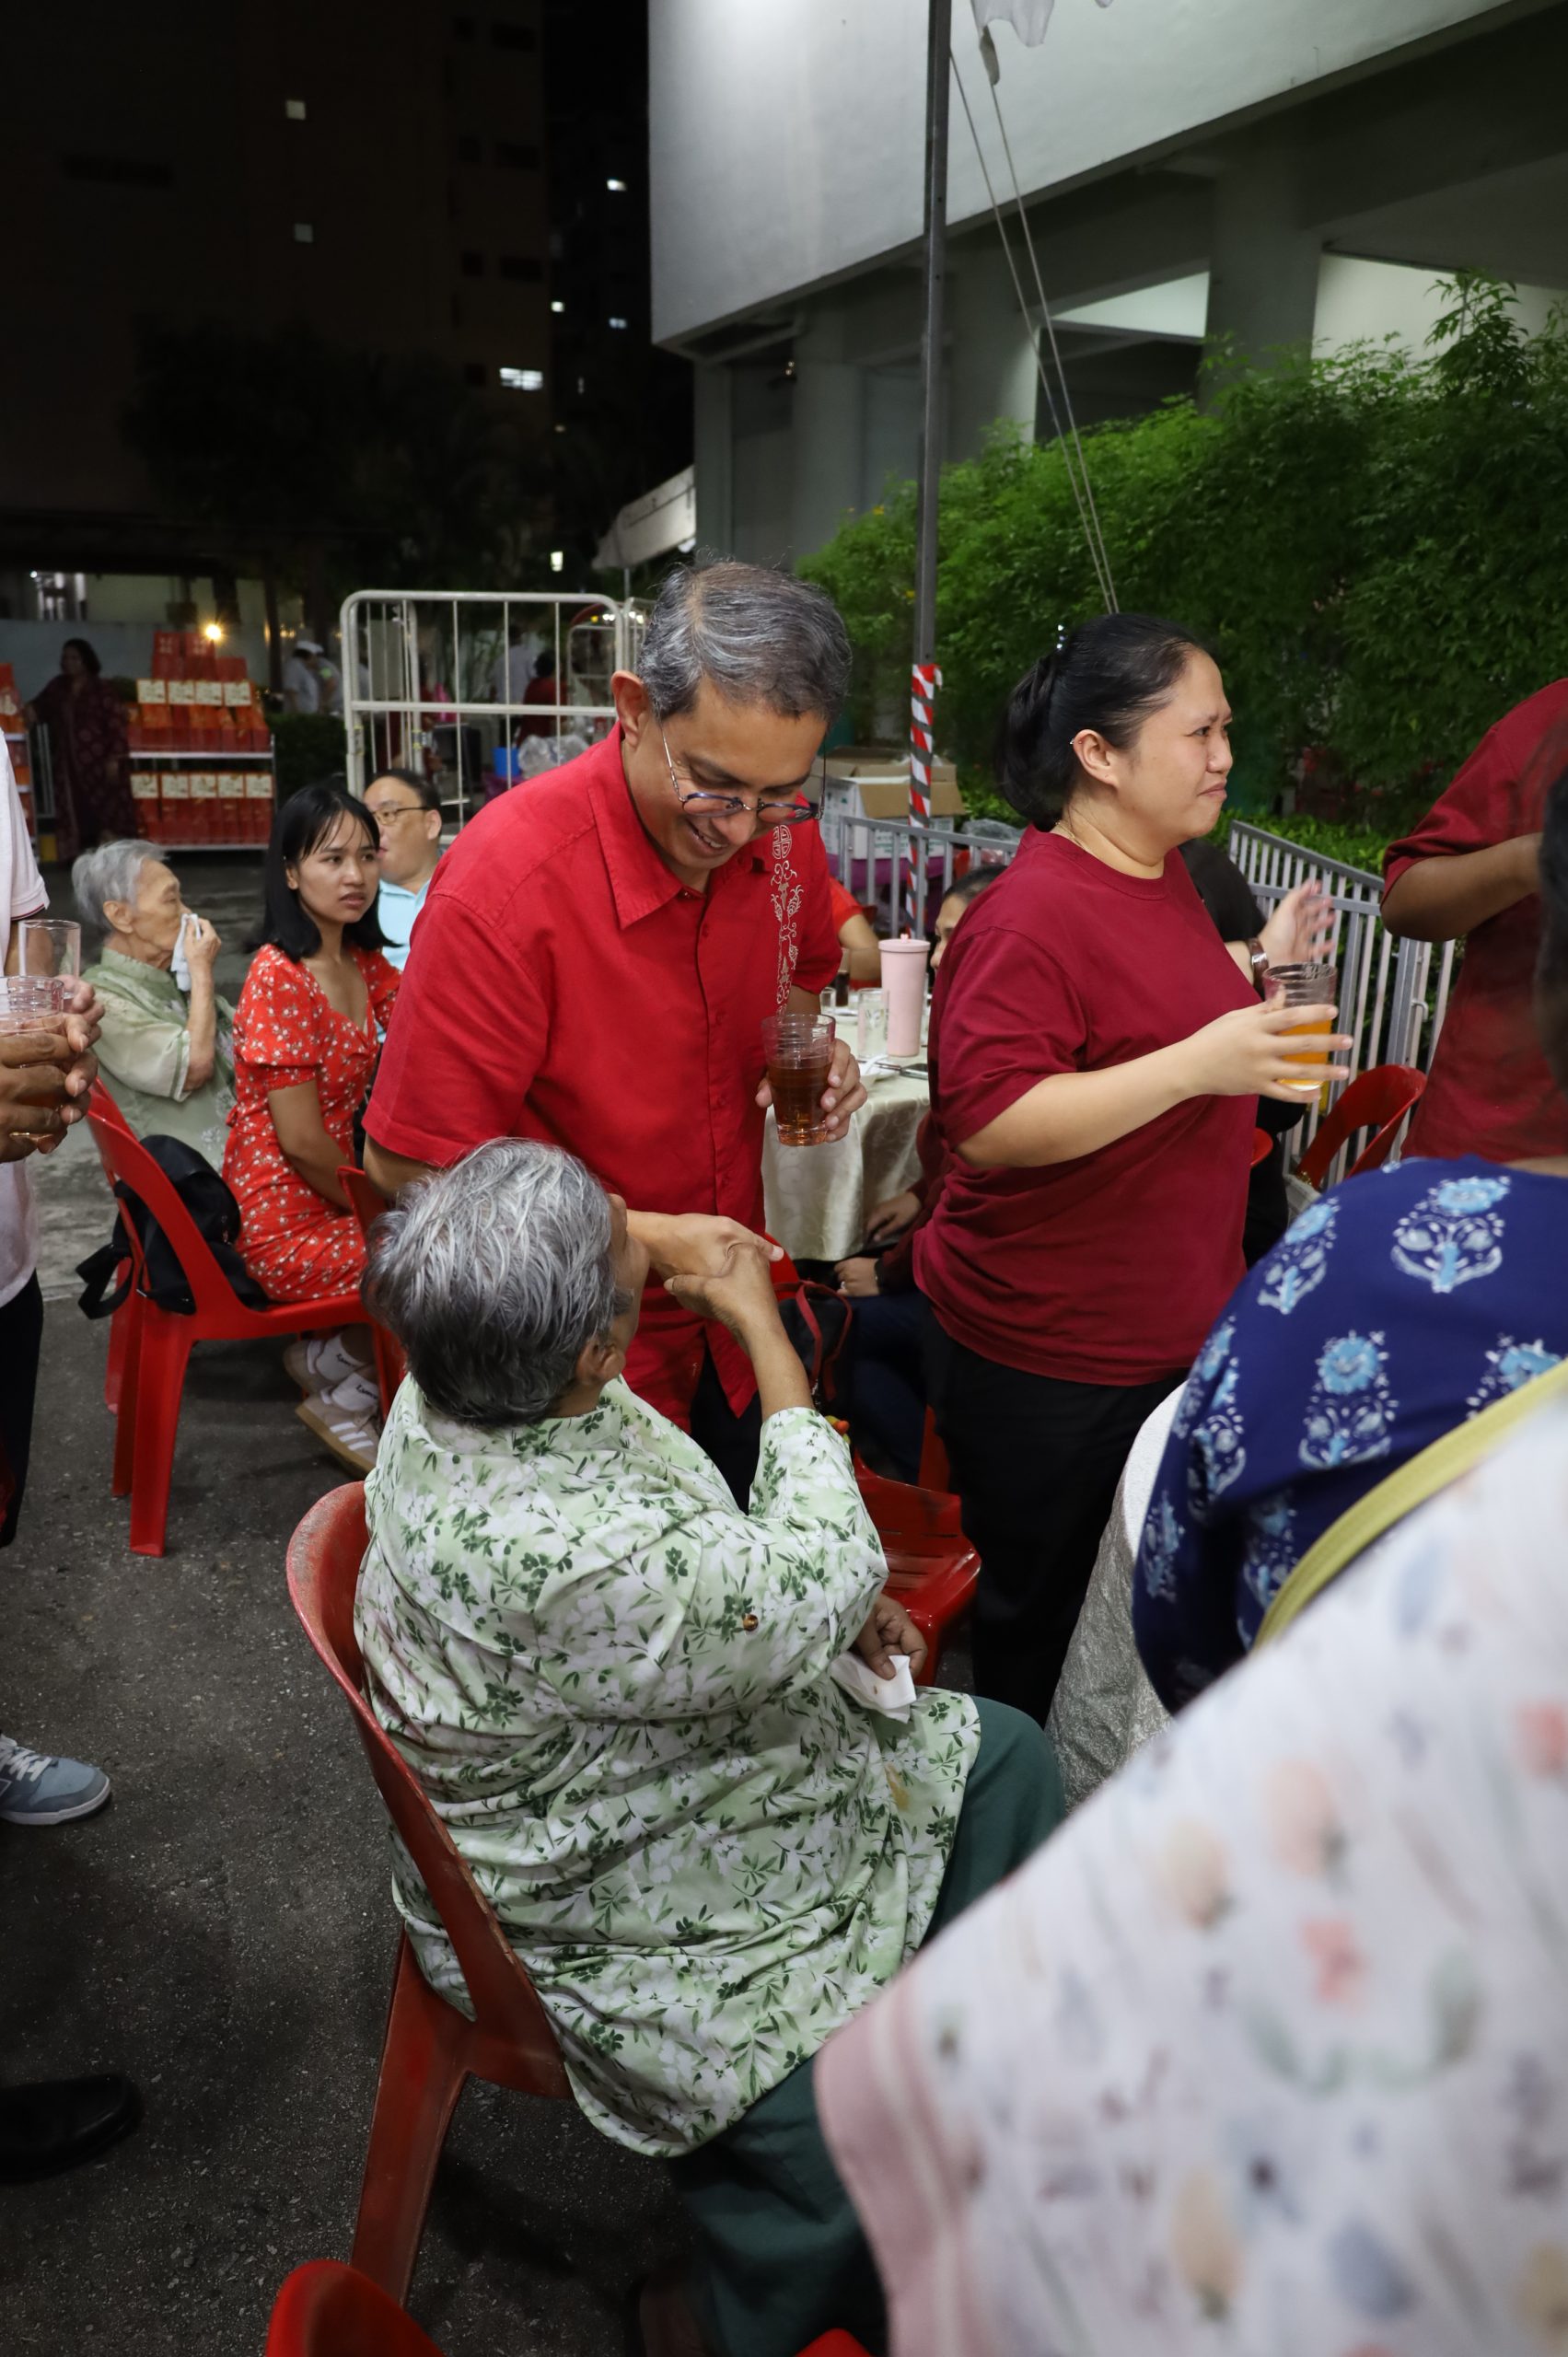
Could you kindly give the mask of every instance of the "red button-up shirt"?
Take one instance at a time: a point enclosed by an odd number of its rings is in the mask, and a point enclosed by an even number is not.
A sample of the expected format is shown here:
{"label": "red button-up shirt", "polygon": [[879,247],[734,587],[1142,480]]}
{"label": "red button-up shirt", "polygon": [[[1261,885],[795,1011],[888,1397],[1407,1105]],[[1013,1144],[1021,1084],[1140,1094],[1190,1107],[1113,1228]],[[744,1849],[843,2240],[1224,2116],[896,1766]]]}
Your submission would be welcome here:
{"label": "red button-up shirt", "polygon": [[[764,1069],[760,1027],[794,986],[820,991],[834,976],[842,956],[830,915],[825,854],[815,825],[771,830],[714,873],[704,893],[683,888],[644,831],[624,777],[619,730],[574,761],[499,798],[473,819],[440,862],[420,916],[366,1119],[367,1132],[385,1151],[443,1167],[495,1135],[530,1136],[566,1146],[638,1211],[722,1213],[761,1229],[763,1116],[753,1100]],[[749,1364],[729,1334],[679,1308],[655,1281],[648,1288],[627,1373],[633,1388],[679,1422],[686,1421],[706,1338],[732,1407],[743,1407],[753,1388]]]}

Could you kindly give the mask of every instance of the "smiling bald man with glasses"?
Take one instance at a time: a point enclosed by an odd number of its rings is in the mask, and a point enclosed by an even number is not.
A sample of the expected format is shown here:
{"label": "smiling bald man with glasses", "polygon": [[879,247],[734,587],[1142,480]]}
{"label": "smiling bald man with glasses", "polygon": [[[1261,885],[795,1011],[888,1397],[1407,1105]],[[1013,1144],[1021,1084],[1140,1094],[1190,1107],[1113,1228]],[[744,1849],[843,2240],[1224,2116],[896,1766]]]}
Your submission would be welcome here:
{"label": "smiling bald man with glasses", "polygon": [[[842,619],[823,593],[780,572],[725,562],[678,570],[664,584],[648,622],[638,672],[614,676],[617,726],[586,755],[495,801],[463,830],[431,883],[366,1117],[366,1169],[389,1194],[497,1134],[536,1137],[567,1147],[626,1201],[655,1270],[626,1377],[635,1390],[694,1434],[745,1503],[761,1423],[749,1360],[724,1327],[704,1325],[664,1293],[663,1276],[715,1272],[727,1250],[762,1227],[761,1149],[766,1103],[761,1023],[782,1006],[815,1010],[841,959],[810,785],[822,739],[848,692],[851,655]],[[822,1102],[830,1132],[841,1136],[865,1095],[852,1054],[841,1040]]]}

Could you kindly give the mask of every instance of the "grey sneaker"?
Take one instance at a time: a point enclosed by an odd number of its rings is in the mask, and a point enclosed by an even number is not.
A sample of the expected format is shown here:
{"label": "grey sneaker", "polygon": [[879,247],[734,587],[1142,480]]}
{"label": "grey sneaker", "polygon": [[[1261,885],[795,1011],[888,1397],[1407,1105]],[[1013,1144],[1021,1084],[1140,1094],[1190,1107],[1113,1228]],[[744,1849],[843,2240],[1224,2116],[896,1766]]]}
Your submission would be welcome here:
{"label": "grey sneaker", "polygon": [[99,1768],[68,1758],[40,1754],[0,1734],[0,1819],[20,1825],[47,1827],[87,1815],[100,1807],[110,1796],[110,1782]]}

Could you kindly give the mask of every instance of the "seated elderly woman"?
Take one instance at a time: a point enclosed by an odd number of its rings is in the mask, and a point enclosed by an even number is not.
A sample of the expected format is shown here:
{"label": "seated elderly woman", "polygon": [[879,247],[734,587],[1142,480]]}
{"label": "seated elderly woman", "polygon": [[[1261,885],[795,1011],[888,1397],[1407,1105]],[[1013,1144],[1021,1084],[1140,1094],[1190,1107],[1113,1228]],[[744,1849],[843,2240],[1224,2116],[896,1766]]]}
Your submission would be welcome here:
{"label": "seated elderly woman", "polygon": [[[901,1608],[881,1594],[886,1567],[842,1439],[813,1409],[805,1375],[783,1331],[762,1248],[704,1242],[710,1273],[665,1273],[672,1294],[733,1330],[753,1363],[764,1417],[759,1469],[746,1514],[703,1451],[621,1379],[648,1268],[621,1202],[558,1147],[505,1139],[407,1191],[377,1228],[366,1295],[410,1362],[366,1491],[369,1535],[355,1612],[371,1702],[480,1879],[557,2030],[577,2100],[599,2130],[634,2151],[670,2157],[702,2247],[694,2307],[661,2341],[645,2293],[649,2345],[786,2357],[837,2322],[880,2344],[877,2278],[819,2133],[809,2065],[819,2048],[947,1921],[1031,1852],[1058,1819],[1060,1786],[1046,1739],[1020,1713],[950,1692],[921,1690],[900,1719],[845,1690],[850,1647],[883,1679],[923,1647]],[[467,2003],[459,1968],[411,1861],[394,1843],[394,1893],[425,1977],[456,2005]]]}
{"label": "seated elderly woman", "polygon": [[104,936],[99,960],[87,972],[104,1007],[98,1053],[105,1082],[130,1126],[140,1135],[173,1135],[198,1150],[216,1167],[221,1164],[234,1093],[231,1038],[234,1010],[215,992],[215,962],[222,943],[212,925],[185,909],[178,878],[149,842],[117,839],[82,855],[74,863],[72,880],[80,918]]}

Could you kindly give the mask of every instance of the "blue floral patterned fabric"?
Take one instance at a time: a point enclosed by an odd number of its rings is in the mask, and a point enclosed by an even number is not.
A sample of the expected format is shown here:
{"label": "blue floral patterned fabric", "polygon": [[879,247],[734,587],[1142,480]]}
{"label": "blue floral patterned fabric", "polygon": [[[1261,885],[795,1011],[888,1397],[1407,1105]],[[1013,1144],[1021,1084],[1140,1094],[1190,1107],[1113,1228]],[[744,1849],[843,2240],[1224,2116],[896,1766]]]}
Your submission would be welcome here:
{"label": "blue floral patterned fabric", "polygon": [[1444,1433],[1568,1354],[1568,1179],[1474,1159],[1411,1161],[1338,1187],[1311,1207],[1243,1283],[1208,1340],[1189,1380],[1164,1458],[1140,1546],[1132,1608],[1139,1652],[1160,1698],[1175,1708],[1214,1679],[1250,1646],[1271,1597],[1315,1539],[1367,1490]]}

